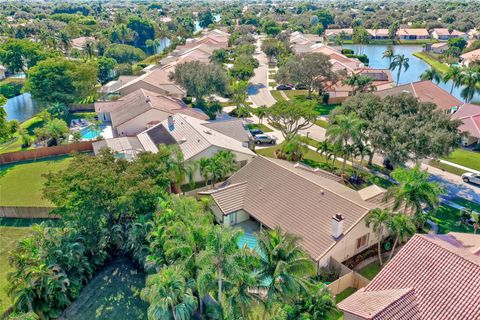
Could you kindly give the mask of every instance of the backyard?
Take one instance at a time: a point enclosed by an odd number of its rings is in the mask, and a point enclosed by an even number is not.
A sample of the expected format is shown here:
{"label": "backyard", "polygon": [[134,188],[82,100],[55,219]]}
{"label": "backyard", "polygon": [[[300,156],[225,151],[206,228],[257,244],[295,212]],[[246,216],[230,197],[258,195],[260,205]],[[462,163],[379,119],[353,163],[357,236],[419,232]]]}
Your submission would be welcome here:
{"label": "backyard", "polygon": [[146,319],[148,304],[140,299],[139,294],[145,283],[145,274],[136,270],[128,258],[122,257],[117,257],[106,265],[82,290],[78,299],[76,299],[72,305],[67,308],[59,320],[90,320],[95,319],[99,320],[116,319],[132,320],[139,319]]}
{"label": "backyard", "polygon": [[380,264],[379,264],[378,260],[364,267],[357,272],[369,280],[371,280],[380,272],[381,268]]}
{"label": "backyard", "polygon": [[44,207],[50,207],[51,205],[47,200],[42,198],[42,190],[45,179],[43,175],[48,173],[58,171],[66,168],[71,160],[70,156],[63,156],[59,157],[54,157],[33,161],[29,161],[13,164],[4,165],[0,166],[0,206],[21,206]]}

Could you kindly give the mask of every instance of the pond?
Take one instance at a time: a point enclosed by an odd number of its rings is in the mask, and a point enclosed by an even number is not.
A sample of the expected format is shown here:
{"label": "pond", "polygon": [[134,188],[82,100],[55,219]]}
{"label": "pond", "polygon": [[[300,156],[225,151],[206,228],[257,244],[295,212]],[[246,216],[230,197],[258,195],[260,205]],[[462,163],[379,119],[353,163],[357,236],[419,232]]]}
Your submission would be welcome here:
{"label": "pond", "polygon": [[16,120],[20,122],[23,122],[27,120],[32,117],[42,109],[37,102],[32,99],[30,93],[25,93],[7,100],[7,104],[4,107],[6,111],[7,115],[7,120]]}
{"label": "pond", "polygon": [[[382,58],[383,54],[389,47],[393,47],[394,54],[403,54],[409,58],[409,67],[406,71],[402,70],[399,83],[402,84],[408,83],[420,80],[420,75],[426,70],[430,68],[430,67],[427,63],[413,55],[414,52],[419,52],[423,49],[422,45],[395,45],[391,46],[387,45],[369,45],[363,46],[363,52],[369,57],[369,67],[376,68],[388,69],[390,63],[388,58]],[[446,83],[440,82],[439,86],[448,92],[450,92],[452,84],[451,81]],[[460,100],[463,101],[460,94],[462,87],[453,88],[452,96],[453,95]],[[360,48],[360,45],[356,45],[345,45],[342,47],[354,50],[357,53]],[[480,101],[480,95],[476,94],[473,101]],[[396,69],[391,73],[395,81],[396,79]]]}
{"label": "pond", "polygon": [[[195,21],[195,28],[194,32],[197,32],[203,30],[203,29],[200,25],[199,21]],[[215,14],[214,17],[215,22],[216,22],[220,21],[221,15],[222,14]]]}

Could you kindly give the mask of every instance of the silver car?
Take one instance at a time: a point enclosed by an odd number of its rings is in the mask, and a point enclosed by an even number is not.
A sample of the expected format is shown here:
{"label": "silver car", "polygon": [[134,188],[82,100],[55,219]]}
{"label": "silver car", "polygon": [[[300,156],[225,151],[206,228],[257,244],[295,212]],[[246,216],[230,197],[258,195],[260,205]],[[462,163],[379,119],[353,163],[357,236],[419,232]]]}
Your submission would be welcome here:
{"label": "silver car", "polygon": [[275,144],[277,139],[268,135],[264,134],[258,134],[254,136],[254,140],[255,144]]}
{"label": "silver car", "polygon": [[464,182],[469,183],[473,183],[479,185],[480,185],[480,174],[472,173],[465,173],[461,175]]}

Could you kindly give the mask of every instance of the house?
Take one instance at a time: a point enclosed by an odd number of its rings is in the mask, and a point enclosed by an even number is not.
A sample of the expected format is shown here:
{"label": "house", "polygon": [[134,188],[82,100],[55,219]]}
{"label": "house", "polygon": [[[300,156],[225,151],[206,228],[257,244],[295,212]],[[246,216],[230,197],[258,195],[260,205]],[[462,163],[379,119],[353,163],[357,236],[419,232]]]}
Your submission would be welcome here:
{"label": "house", "polygon": [[389,33],[388,29],[367,29],[367,32],[371,35],[371,39],[374,40],[388,40],[389,38]]}
{"label": "house", "polygon": [[479,31],[475,29],[472,29],[467,32],[467,33],[470,40],[474,40],[478,39],[480,35]]}
{"label": "house", "polygon": [[374,94],[383,98],[387,96],[403,93],[409,93],[418,98],[422,102],[430,102],[435,104],[440,109],[446,112],[451,113],[458,109],[462,102],[429,80],[413,82],[397,86],[392,88],[376,91]]}
{"label": "house", "polygon": [[429,44],[426,46],[426,50],[429,51],[431,51],[437,54],[441,54],[445,52],[449,48],[448,43],[444,42],[439,42],[437,43]]}
{"label": "house", "polygon": [[[243,126],[242,120],[238,119],[232,119],[216,121],[209,121],[203,120],[183,114],[178,113],[170,116],[166,119],[156,124],[134,137],[120,137],[94,142],[93,144],[95,155],[103,148],[110,148],[118,157],[125,158],[130,160],[135,158],[140,152],[149,152],[156,153],[160,144],[170,145],[174,144],[178,145],[183,154],[184,161],[197,161],[204,157],[210,157],[222,150],[228,150],[233,153],[240,167],[246,165],[256,154],[248,148],[252,137],[247,129]],[[195,176],[195,181],[203,181],[203,178],[198,171]]]}
{"label": "house", "polygon": [[382,319],[397,320],[406,319],[419,320],[440,319],[447,320],[470,319],[480,319],[480,279],[478,275],[480,271],[480,235],[456,233],[449,233],[445,235],[428,234],[424,235],[418,234],[411,238],[404,246],[369,284],[338,304],[338,308],[343,311],[345,320],[360,320],[365,319],[378,320]]}
{"label": "house", "polygon": [[99,102],[95,102],[95,110],[102,121],[111,121],[114,136],[133,136],[141,132],[155,124],[164,120],[170,115],[180,113],[201,119],[208,119],[208,116],[199,110],[190,108],[180,99],[160,94],[143,89],[139,89],[115,101]]}
{"label": "house", "polygon": [[329,29],[325,30],[325,35],[329,41],[333,41],[336,37],[336,36],[340,36],[342,35],[344,36],[343,40],[351,40],[353,35],[353,29],[351,28],[345,28],[341,29]]}
{"label": "house", "polygon": [[431,33],[432,38],[436,39],[440,41],[448,41],[449,39],[456,38],[462,38],[466,40],[468,40],[468,34],[457,30],[453,30],[451,31],[447,28],[434,28]]}
{"label": "house", "polygon": [[80,51],[84,50],[85,46],[87,42],[91,42],[95,41],[95,38],[91,37],[78,37],[80,38],[75,38],[71,40],[72,47],[73,49],[82,50]]}
{"label": "house", "polygon": [[0,65],[0,80],[2,80],[6,78],[6,68],[4,66]]}
{"label": "house", "polygon": [[480,60],[480,49],[478,49],[462,54],[460,57],[461,64],[467,67],[474,64],[479,62]]}
{"label": "house", "polygon": [[169,79],[169,71],[158,68],[139,76],[120,76],[118,80],[109,82],[101,88],[100,92],[104,94],[118,94],[121,96],[125,96],[134,92],[140,89],[144,89],[159,94],[166,95],[177,98],[183,98],[186,94],[184,89]]}
{"label": "house", "polygon": [[[373,80],[370,85],[375,89],[372,91],[388,89],[394,87],[394,82],[391,73],[389,69],[377,69],[363,68],[361,69],[353,70],[352,72],[348,72],[349,76],[354,73],[369,77]],[[353,87],[340,81],[337,82],[326,86],[325,90],[329,95],[329,103],[334,104],[343,102],[347,98],[352,95]]]}
{"label": "house", "polygon": [[451,118],[454,119],[461,120],[462,124],[459,126],[459,130],[464,134],[462,138],[462,144],[465,146],[469,146],[474,144],[478,144],[480,140],[480,105],[468,104],[468,103],[462,105],[456,112],[452,114]]}
{"label": "house", "polygon": [[429,32],[425,29],[421,28],[417,29],[411,28],[400,28],[397,32],[397,37],[401,40],[421,40],[428,39],[431,37],[430,36]]}
{"label": "house", "polygon": [[289,42],[293,45],[312,45],[316,43],[321,43],[322,41],[322,37],[312,34],[304,34],[298,31],[290,33],[290,37]]}
{"label": "house", "polygon": [[331,257],[341,262],[375,244],[377,238],[365,224],[364,218],[370,210],[383,206],[382,200],[385,190],[374,185],[358,191],[351,189],[342,183],[340,177],[319,169],[314,169],[302,164],[295,164],[282,160],[257,156],[248,164],[228,178],[219,188],[200,192],[198,196],[211,197],[212,201],[211,207],[217,222],[226,225],[257,224],[257,229],[278,227],[301,238],[300,244],[319,267],[328,265]]}

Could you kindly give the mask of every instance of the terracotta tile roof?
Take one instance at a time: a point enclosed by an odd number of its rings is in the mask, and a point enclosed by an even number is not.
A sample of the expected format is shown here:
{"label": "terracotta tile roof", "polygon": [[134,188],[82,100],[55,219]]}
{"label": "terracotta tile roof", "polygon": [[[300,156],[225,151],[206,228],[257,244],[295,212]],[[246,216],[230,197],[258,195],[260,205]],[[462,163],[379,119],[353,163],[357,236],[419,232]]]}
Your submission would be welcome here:
{"label": "terracotta tile roof", "polygon": [[378,36],[387,37],[388,35],[388,29],[367,29],[367,31],[370,35],[376,37],[374,36]]}
{"label": "terracotta tile roof", "polygon": [[457,30],[454,30],[450,33],[448,28],[434,28],[431,33],[435,33],[440,36],[461,36],[465,35],[465,33]]}
{"label": "terracotta tile roof", "polygon": [[397,35],[400,36],[411,36],[409,35],[418,36],[428,36],[430,35],[428,31],[426,29],[420,28],[401,28],[397,31]]}
{"label": "terracotta tile roof", "polygon": [[169,72],[158,68],[151,71],[122,84],[123,85],[114,91],[118,91],[135,84],[139,82],[143,82],[157,87],[162,89],[166,92],[170,94],[184,94],[185,90],[181,87],[173,82],[173,81],[169,79]]}
{"label": "terracotta tile roof", "polygon": [[[246,190],[241,192],[244,196],[242,209],[269,228],[279,226],[284,230],[302,237],[301,244],[314,260],[319,260],[338,242],[332,237],[331,222],[331,217],[341,212],[345,218],[344,227],[344,234],[348,233],[370,210],[382,206],[363,200],[358,192],[338,182],[338,177],[325,174],[320,170],[309,170],[302,166],[298,166],[286,161],[258,156],[230,177],[227,184],[235,184],[246,183]],[[238,197],[235,190],[224,190],[220,189],[208,192],[221,208],[227,206],[231,200],[224,204],[225,199],[232,198],[239,202]],[[223,211],[225,215],[234,211]],[[221,197],[217,196],[217,192],[221,192]]]}
{"label": "terracotta tile roof", "polygon": [[452,119],[457,119],[462,121],[462,123],[459,127],[460,131],[469,133],[469,135],[473,137],[480,138],[480,106],[471,104],[464,104],[452,115]]}
{"label": "terracotta tile roof", "polygon": [[[360,317],[360,319],[372,319],[361,314],[366,310],[377,310],[382,309],[382,305],[373,300],[365,299],[363,295],[369,292],[375,292],[380,295],[388,290],[413,289],[415,298],[403,303],[403,308],[396,309],[411,308],[415,302],[419,319],[430,320],[437,320],[480,319],[480,258],[479,254],[480,244],[480,235],[453,233],[445,235],[415,235],[407,243],[380,272],[358,295],[354,294],[339,304],[339,308]],[[403,316],[390,319],[412,319],[412,317]]]}
{"label": "terracotta tile roof", "polygon": [[466,60],[476,60],[480,59],[480,49],[478,49],[462,54],[460,57],[461,59]]}
{"label": "terracotta tile roof", "polygon": [[421,81],[413,82],[406,84],[383,90],[376,91],[374,94],[379,96],[383,98],[387,96],[408,92],[416,97],[422,102],[430,102],[435,104],[439,109],[449,110],[454,107],[458,106],[462,104],[462,102],[432,82],[432,81],[427,80]]}

